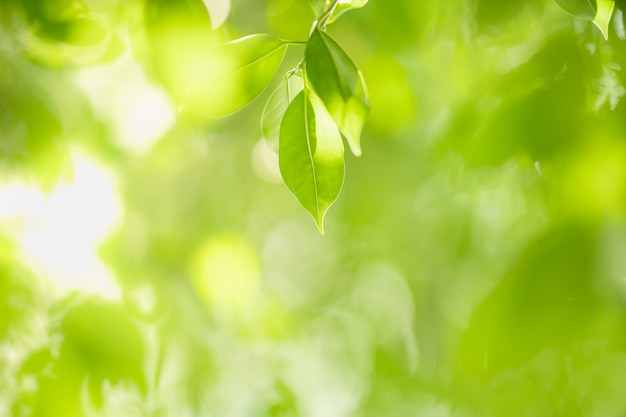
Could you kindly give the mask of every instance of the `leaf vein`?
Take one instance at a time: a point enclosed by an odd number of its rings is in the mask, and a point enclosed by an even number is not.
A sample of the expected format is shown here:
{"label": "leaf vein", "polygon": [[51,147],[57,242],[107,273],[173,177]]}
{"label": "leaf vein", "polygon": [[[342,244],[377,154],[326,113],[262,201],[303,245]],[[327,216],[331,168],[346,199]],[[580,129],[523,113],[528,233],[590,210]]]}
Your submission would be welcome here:
{"label": "leaf vein", "polygon": [[313,180],[316,211],[316,221],[319,221],[320,212],[318,190],[317,177],[311,145],[309,130],[308,110],[309,104],[309,99],[307,90],[307,86],[305,85],[303,96],[304,108],[305,137],[306,139],[308,154],[313,176]]}

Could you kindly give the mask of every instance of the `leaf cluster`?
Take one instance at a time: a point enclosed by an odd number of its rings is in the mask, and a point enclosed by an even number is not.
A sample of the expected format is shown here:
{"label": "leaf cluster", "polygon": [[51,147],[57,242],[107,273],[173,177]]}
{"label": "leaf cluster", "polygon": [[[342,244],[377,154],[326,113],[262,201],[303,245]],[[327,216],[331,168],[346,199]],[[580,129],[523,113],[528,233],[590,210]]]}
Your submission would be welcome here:
{"label": "leaf cluster", "polygon": [[[296,67],[286,72],[267,102],[261,120],[261,128],[268,145],[278,154],[280,170],[285,184],[314,219],[322,233],[324,216],[341,191],[344,177],[344,161],[343,136],[355,155],[361,155],[360,135],[370,107],[366,86],[361,72],[343,48],[326,31],[327,26],[348,10],[364,6],[368,1],[335,1],[321,5],[314,2],[313,6],[323,11],[315,23],[305,44],[304,57]],[[208,110],[212,115],[219,116],[234,112],[253,100],[271,81],[279,67],[288,45],[299,44],[294,41],[283,41],[270,35],[251,35],[226,44],[216,50],[216,55],[227,63],[210,84],[215,85],[229,83],[222,91],[228,92]]]}

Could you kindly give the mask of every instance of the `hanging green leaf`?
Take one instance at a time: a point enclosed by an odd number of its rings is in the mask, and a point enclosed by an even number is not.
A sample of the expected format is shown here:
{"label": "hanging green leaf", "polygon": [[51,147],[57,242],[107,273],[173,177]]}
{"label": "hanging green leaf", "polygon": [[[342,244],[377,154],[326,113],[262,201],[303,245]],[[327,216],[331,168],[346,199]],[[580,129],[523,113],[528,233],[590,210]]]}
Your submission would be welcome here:
{"label": "hanging green leaf", "polygon": [[357,156],[361,154],[360,137],[364,123],[370,108],[366,87],[361,73],[345,51],[328,34],[315,27],[308,41],[305,52],[306,72],[313,89],[322,101],[330,114],[336,122],[341,132],[346,138],[353,153]]}
{"label": "hanging green leaf", "polygon": [[[235,40],[213,50],[209,55],[211,65],[201,72],[197,71],[196,76],[191,82],[189,89],[204,105],[201,110],[210,117],[220,117],[228,115],[242,108],[259,95],[272,80],[282,61],[286,48],[286,44],[274,36],[263,34],[256,34]],[[208,96],[198,97],[198,89]]]}
{"label": "hanging green leaf", "polygon": [[601,32],[604,38],[608,40],[608,32],[609,26],[612,16],[615,5],[615,0],[597,0],[597,10],[593,22],[598,28]]}
{"label": "hanging green leaf", "polygon": [[334,122],[317,97],[306,86],[293,100],[285,113],[280,130],[279,153],[279,165],[281,174],[286,185],[315,220],[319,229],[323,234],[323,223],[324,215],[340,193],[344,177],[344,149],[340,134]]}
{"label": "hanging green leaf", "polygon": [[581,18],[588,20],[593,20],[596,14],[596,0],[554,0],[562,9],[576,17]]}
{"label": "hanging green leaf", "polygon": [[269,98],[265,106],[261,119],[261,128],[263,136],[272,150],[278,153],[279,143],[280,126],[284,114],[293,98],[302,90],[304,85],[301,76],[293,75],[288,77],[285,77]]}

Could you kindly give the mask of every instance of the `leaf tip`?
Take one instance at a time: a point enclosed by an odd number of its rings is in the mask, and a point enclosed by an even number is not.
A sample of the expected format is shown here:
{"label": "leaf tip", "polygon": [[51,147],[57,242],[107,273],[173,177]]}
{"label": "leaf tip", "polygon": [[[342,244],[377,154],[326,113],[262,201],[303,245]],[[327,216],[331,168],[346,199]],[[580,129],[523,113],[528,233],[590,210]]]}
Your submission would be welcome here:
{"label": "leaf tip", "polygon": [[602,35],[605,40],[608,40],[608,30],[605,30],[605,29],[601,24],[594,20],[593,22],[595,26],[599,29]]}
{"label": "leaf tip", "polygon": [[601,0],[597,2],[597,7],[596,14],[593,20],[594,25],[599,29],[603,36],[605,40],[608,40],[608,34],[610,23],[613,13],[615,6],[615,0]]}
{"label": "leaf tip", "polygon": [[320,234],[323,235],[325,234],[324,227],[324,221],[325,213],[321,212],[320,212],[316,214],[318,215],[313,215],[313,213],[311,213],[313,216]]}

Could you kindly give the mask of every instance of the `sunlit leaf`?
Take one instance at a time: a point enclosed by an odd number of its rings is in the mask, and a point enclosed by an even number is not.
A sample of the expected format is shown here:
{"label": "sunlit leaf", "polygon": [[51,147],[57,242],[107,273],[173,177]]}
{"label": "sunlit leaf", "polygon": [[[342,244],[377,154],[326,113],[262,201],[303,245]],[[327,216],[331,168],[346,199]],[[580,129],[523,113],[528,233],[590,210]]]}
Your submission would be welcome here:
{"label": "sunlit leaf", "polygon": [[589,20],[593,20],[596,14],[596,4],[595,0],[555,0],[558,5],[564,10],[569,13],[577,17]]}
{"label": "sunlit leaf", "polygon": [[597,0],[597,11],[595,16],[593,22],[598,28],[601,32],[605,39],[608,39],[608,32],[609,26],[612,16],[615,5],[615,0]]}
{"label": "sunlit leaf", "polygon": [[[286,48],[286,44],[274,36],[263,34],[257,34],[238,39],[217,48],[210,55],[213,66],[203,79],[199,79],[198,83],[208,88],[207,92],[211,95],[204,110],[210,117],[219,117],[228,115],[242,108],[259,95],[272,80],[282,61]],[[195,86],[195,80],[189,88],[193,90]],[[198,78],[204,75],[198,73]]]}
{"label": "sunlit leaf", "polygon": [[284,114],[293,98],[303,89],[303,81],[301,77],[297,76],[292,76],[283,80],[274,91],[266,103],[261,119],[261,127],[263,135],[270,148],[278,153],[279,143],[280,125]]}
{"label": "sunlit leaf", "polygon": [[336,122],[341,132],[346,138],[353,153],[357,156],[361,154],[360,137],[370,106],[366,88],[361,72],[342,48],[327,34],[319,29],[315,28],[308,41],[305,53],[307,76],[315,92],[323,102],[326,108]]}
{"label": "sunlit leaf", "polygon": [[315,12],[316,16],[320,16],[328,6],[329,6],[330,2],[329,0],[310,0],[311,6]]}
{"label": "sunlit leaf", "polygon": [[328,209],[337,198],[342,188],[344,176],[344,150],[340,134],[334,122],[319,101],[306,87],[290,104],[284,116],[280,130],[279,155],[279,164],[281,173],[286,185],[315,219],[319,229],[323,234],[323,222],[324,216]]}
{"label": "sunlit leaf", "polygon": [[329,24],[333,22],[340,16],[347,11],[365,6],[368,2],[368,0],[340,0],[335,9],[332,16],[329,20]]}
{"label": "sunlit leaf", "polygon": [[569,13],[579,18],[592,21],[601,32],[604,38],[608,40],[608,30],[615,5],[615,0],[555,0],[560,7]]}

